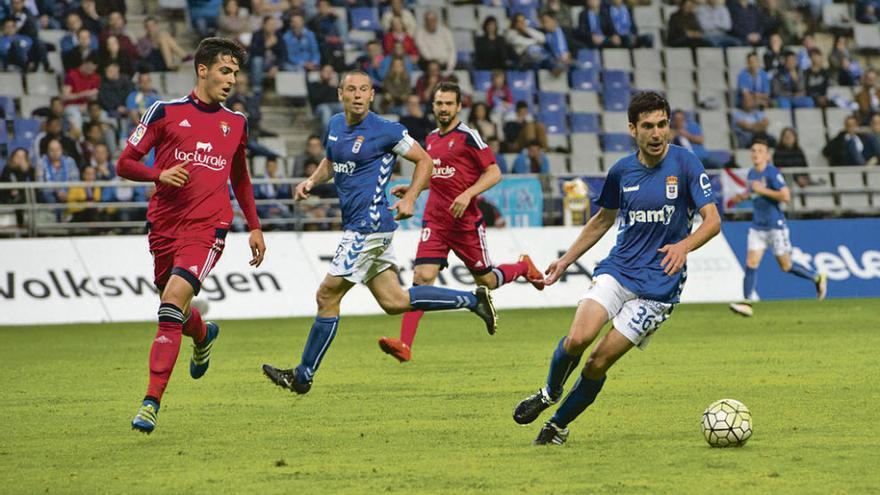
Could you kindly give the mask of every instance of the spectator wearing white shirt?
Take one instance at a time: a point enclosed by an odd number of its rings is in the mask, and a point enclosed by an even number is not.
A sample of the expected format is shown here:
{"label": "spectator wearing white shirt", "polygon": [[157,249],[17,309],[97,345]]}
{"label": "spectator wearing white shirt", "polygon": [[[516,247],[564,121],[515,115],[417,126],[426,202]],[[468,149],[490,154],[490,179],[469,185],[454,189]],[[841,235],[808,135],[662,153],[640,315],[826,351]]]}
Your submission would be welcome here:
{"label": "spectator wearing white shirt", "polygon": [[451,31],[446,26],[441,25],[437,12],[430,10],[424,14],[424,25],[416,31],[415,38],[416,46],[422,56],[422,60],[435,60],[439,62],[444,70],[451,71],[455,69],[457,58],[457,54],[456,49]]}
{"label": "spectator wearing white shirt", "polygon": [[732,22],[729,10],[725,4],[724,0],[697,0],[698,7],[696,12],[698,21],[703,32],[703,39],[712,45],[718,47],[741,46],[740,40],[728,34],[732,27]]}
{"label": "spectator wearing white shirt", "polygon": [[418,24],[414,14],[403,7],[403,0],[390,0],[389,7],[383,15],[380,21],[381,26],[383,31],[388,32],[391,26],[391,21],[394,17],[400,19],[404,29],[408,34],[413,35],[418,31]]}

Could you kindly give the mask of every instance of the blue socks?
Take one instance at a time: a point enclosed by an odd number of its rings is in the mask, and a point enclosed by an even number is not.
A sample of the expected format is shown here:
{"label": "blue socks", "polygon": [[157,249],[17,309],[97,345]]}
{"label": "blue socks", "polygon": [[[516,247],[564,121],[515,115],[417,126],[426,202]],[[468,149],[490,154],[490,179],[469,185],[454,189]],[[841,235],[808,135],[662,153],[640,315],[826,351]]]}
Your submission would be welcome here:
{"label": "blue socks", "polygon": [[571,355],[567,353],[563,345],[566,337],[563,337],[559,342],[557,347],[553,354],[547,379],[547,392],[552,400],[557,400],[562,394],[564,384],[581,359],[581,355]]}
{"label": "blue socks", "polygon": [[316,317],[312,327],[304,349],[302,355],[300,364],[297,368],[301,377],[310,383],[331,343],[337,332],[339,320],[339,316],[326,318],[324,317]]}
{"label": "blue socks", "polygon": [[745,300],[750,300],[754,291],[756,287],[757,280],[757,276],[756,269],[745,267],[745,274],[743,284],[743,292]]}
{"label": "blue socks", "polygon": [[414,310],[431,311],[455,309],[461,308],[472,309],[477,306],[477,298],[472,292],[462,291],[426,285],[423,286],[415,286],[409,289],[410,303]]}
{"label": "blue socks", "polygon": [[794,261],[792,261],[792,266],[790,272],[791,273],[799,277],[807,279],[811,281],[815,281],[818,275],[816,271],[810,269],[804,265]]}
{"label": "blue socks", "polygon": [[596,397],[601,390],[607,377],[603,377],[599,380],[591,380],[581,375],[578,379],[574,387],[556,411],[551,420],[554,424],[560,428],[564,428],[581,414],[587,407],[593,403]]}

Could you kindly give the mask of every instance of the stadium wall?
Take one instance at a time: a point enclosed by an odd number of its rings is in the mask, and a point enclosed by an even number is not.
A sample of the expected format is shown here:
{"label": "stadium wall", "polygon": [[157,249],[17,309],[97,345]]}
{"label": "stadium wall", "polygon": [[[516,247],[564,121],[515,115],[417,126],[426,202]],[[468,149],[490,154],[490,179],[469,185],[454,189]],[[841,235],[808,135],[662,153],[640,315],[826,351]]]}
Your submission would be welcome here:
{"label": "stadium wall", "polygon": [[[152,283],[152,264],[144,236],[122,236],[13,240],[0,241],[0,324],[36,324],[77,322],[154,321],[158,301]],[[266,233],[268,249],[265,264],[256,270],[246,264],[250,257],[246,234],[230,234],[218,266],[205,282],[200,297],[209,301],[211,318],[229,319],[310,316],[315,312],[314,293],[335,252],[340,232],[282,233]],[[801,253],[830,271],[830,297],[880,296],[880,219],[792,222],[793,238]],[[689,257],[688,280],[683,296],[684,302],[720,302],[740,299],[747,223],[726,223],[723,234]],[[555,285],[540,293],[524,282],[502,288],[495,295],[499,309],[511,308],[573,306],[588,286],[593,267],[611,250],[615,233],[613,229]],[[528,251],[543,268],[565,250],[580,230],[571,226],[515,229],[493,229],[488,232],[489,250],[496,264],[512,260]],[[765,260],[759,276],[761,295],[766,299],[812,297],[811,284],[781,273],[772,260]],[[400,278],[408,286],[419,231],[399,231],[393,245],[404,267]],[[365,287],[357,287],[343,300],[343,314],[376,314],[382,312]],[[470,288],[472,280],[464,266],[452,255],[450,268],[442,272],[439,283],[462,289]]]}

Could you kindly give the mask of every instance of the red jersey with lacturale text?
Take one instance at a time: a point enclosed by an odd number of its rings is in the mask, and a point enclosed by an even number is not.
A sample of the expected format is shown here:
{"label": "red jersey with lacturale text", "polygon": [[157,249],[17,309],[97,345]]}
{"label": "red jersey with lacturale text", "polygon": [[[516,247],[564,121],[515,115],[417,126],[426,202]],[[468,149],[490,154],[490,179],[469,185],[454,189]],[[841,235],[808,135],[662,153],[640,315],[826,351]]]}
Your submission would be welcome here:
{"label": "red jersey with lacturale text", "polygon": [[[206,104],[192,94],[177,100],[155,102],[145,113],[129,139],[117,166],[118,174],[129,179],[158,181],[161,172],[183,162],[188,162],[185,168],[189,173],[189,180],[182,188],[160,183],[150,201],[147,217],[154,231],[171,233],[209,228],[228,229],[233,219],[233,212],[227,183],[231,180],[234,191],[251,230],[260,228],[247,169],[246,152],[248,137],[247,119],[243,114],[229,110],[221,104]],[[154,167],[150,169],[138,161],[155,147]]]}
{"label": "red jersey with lacturale text", "polygon": [[454,129],[445,134],[435,130],[426,137],[426,150],[433,160],[433,171],[430,183],[430,190],[423,219],[435,227],[456,230],[462,229],[469,230],[481,221],[481,213],[473,198],[461,218],[454,218],[450,207],[457,196],[475,184],[486,168],[495,163],[495,155],[475,129],[470,128],[463,123],[459,123]]}

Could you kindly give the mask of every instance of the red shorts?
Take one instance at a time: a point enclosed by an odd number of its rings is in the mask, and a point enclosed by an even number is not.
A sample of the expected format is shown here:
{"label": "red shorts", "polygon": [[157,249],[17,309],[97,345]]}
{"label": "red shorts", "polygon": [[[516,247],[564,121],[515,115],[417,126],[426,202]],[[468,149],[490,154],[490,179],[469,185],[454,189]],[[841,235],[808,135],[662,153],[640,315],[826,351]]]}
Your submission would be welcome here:
{"label": "red shorts", "polygon": [[172,274],[182,277],[192,285],[195,295],[199,294],[202,282],[207,276],[221,257],[225,243],[226,229],[211,229],[173,236],[166,235],[160,232],[150,231],[148,237],[150,251],[154,259],[154,283],[161,293]]}
{"label": "red shorts", "polygon": [[473,230],[446,230],[424,223],[414,265],[427,264],[440,265],[441,269],[448,266],[448,254],[451,249],[473,274],[482,275],[490,272],[493,266],[488,253],[485,232],[485,223],[481,221]]}

